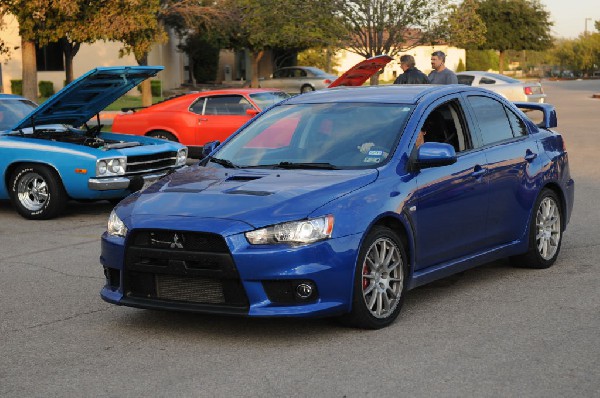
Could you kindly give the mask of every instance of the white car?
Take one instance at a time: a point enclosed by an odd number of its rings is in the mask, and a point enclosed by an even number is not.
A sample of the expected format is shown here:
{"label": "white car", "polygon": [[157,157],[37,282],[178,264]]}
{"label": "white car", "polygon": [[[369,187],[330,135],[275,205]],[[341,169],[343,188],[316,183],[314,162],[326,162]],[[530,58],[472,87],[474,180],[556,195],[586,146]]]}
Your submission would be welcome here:
{"label": "white car", "polygon": [[329,74],[322,70],[315,67],[299,66],[294,67],[284,67],[277,70],[267,79],[261,80],[260,86],[264,88],[273,88],[280,89],[288,93],[303,93],[326,88],[339,77]]}
{"label": "white car", "polygon": [[532,102],[541,103],[545,102],[546,95],[543,91],[542,85],[538,82],[523,82],[513,78],[499,74],[481,71],[465,71],[457,73],[458,83],[473,86],[477,86],[491,90],[501,95],[510,101],[517,102]]}

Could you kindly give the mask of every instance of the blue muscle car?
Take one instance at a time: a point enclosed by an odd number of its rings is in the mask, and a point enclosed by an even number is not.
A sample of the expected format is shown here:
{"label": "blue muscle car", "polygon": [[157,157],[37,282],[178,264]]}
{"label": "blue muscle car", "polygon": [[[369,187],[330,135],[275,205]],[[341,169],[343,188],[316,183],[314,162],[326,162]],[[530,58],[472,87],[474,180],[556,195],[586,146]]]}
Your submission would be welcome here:
{"label": "blue muscle car", "polygon": [[564,232],[572,212],[574,187],[563,137],[553,130],[557,118],[552,106],[545,104],[518,104],[544,113],[544,120],[536,126],[516,106],[491,91],[460,85],[396,85],[322,90],[290,98],[263,112],[220,146],[210,145],[212,152],[197,165],[172,174],[121,202],[110,215],[107,232],[103,235],[101,261],[106,279],[100,295],[110,303],[135,307],[264,316],[341,316],[344,321],[363,328],[382,328],[397,317],[407,290],[496,259],[510,257],[516,266],[546,268],[557,260]]}
{"label": "blue muscle car", "polygon": [[187,149],[180,144],[157,139],[102,132],[98,118],[90,123],[91,119],[107,106],[144,80],[157,74],[163,67],[141,67],[110,67],[94,69],[73,82],[38,107],[30,101],[14,95],[0,95],[0,172],[2,176],[0,187],[0,199],[10,199],[16,209],[23,217],[31,219],[49,219],[59,214],[69,199],[120,199],[151,182],[184,165],[187,157]]}

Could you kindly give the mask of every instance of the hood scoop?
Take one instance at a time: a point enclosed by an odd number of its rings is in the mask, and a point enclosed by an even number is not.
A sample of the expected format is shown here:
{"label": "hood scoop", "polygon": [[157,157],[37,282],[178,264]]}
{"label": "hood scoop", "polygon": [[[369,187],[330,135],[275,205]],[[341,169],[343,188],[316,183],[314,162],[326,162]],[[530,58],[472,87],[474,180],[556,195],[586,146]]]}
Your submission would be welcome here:
{"label": "hood scoop", "polygon": [[273,192],[263,191],[241,190],[243,189],[233,189],[231,190],[225,191],[226,194],[247,195],[256,196],[268,196],[273,194]]}
{"label": "hood scoop", "polygon": [[246,182],[255,180],[263,178],[265,176],[259,175],[236,175],[230,177],[225,180],[227,181],[231,181]]}

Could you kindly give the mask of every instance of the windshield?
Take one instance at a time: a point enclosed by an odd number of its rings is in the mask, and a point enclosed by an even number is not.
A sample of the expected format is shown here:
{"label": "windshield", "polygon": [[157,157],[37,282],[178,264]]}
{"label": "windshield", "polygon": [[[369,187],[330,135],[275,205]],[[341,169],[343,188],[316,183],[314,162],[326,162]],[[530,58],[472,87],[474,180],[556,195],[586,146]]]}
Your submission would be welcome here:
{"label": "windshield", "polygon": [[375,167],[386,160],[392,154],[412,107],[398,104],[352,103],[328,103],[324,104],[301,104],[297,105],[285,104],[275,107],[257,119],[218,150],[215,156],[217,163],[225,167],[268,167],[333,169],[338,168],[364,168]]}
{"label": "windshield", "polygon": [[280,102],[285,99],[291,97],[287,93],[283,92],[261,92],[257,93],[250,94],[251,99],[256,103],[261,110],[263,110],[275,104]]}
{"label": "windshield", "polygon": [[14,126],[33,110],[36,108],[36,104],[31,101],[24,99],[0,99],[0,131],[8,130]]}

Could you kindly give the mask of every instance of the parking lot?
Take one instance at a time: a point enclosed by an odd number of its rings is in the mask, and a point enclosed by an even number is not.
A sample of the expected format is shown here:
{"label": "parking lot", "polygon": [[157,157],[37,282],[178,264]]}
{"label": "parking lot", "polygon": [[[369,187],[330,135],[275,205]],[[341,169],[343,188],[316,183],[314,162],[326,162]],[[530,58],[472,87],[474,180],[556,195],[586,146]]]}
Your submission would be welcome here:
{"label": "parking lot", "polygon": [[572,175],[576,182],[575,207],[557,263],[548,270],[514,269],[505,261],[496,262],[408,292],[400,318],[390,327],[375,332],[343,328],[333,320],[257,319],[159,312],[110,305],[101,300],[98,293],[105,280],[99,262],[99,241],[112,206],[107,202],[71,203],[66,214],[52,221],[27,221],[18,216],[6,201],[0,204],[0,397],[42,396],[164,396],[221,397],[288,396],[292,397],[439,396],[591,397],[600,394],[600,348],[600,165],[600,99],[591,99],[593,93],[600,93],[600,80],[591,81],[543,82],[550,103],[556,104],[559,125],[569,152]]}

